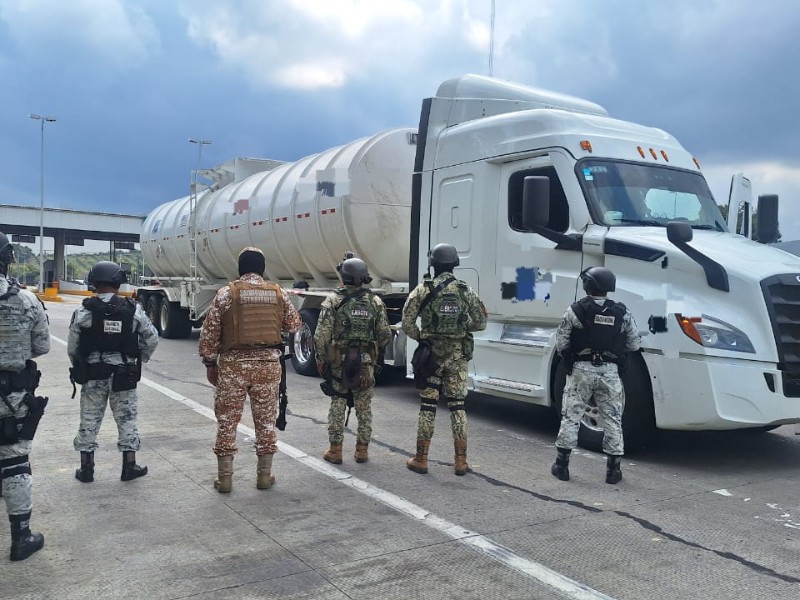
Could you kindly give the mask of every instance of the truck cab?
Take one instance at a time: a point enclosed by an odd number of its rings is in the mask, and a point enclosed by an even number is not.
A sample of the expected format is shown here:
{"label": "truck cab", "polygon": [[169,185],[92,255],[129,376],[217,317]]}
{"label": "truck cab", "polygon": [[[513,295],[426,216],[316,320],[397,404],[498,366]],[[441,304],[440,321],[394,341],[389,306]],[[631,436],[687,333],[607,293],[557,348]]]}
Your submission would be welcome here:
{"label": "truck cab", "polygon": [[[703,176],[698,162],[666,131],[610,118],[602,107],[583,100],[470,74],[441,84],[436,96],[423,102],[413,185],[410,281],[418,281],[427,266],[427,250],[442,241],[455,245],[461,260],[455,274],[478,292],[490,315],[486,331],[475,333],[475,353],[470,365],[470,385],[474,391],[559,408],[566,374],[554,347],[555,331],[567,307],[583,295],[578,274],[591,265],[608,267],[617,276],[617,290],[611,297],[629,307],[644,338],[642,352],[633,356],[623,379],[626,391],[625,436],[629,444],[647,444],[659,428],[693,430],[771,427],[800,420],[800,344],[793,341],[800,332],[800,259],[731,232]],[[598,449],[603,435],[598,413],[590,406],[581,430],[581,444]]]}

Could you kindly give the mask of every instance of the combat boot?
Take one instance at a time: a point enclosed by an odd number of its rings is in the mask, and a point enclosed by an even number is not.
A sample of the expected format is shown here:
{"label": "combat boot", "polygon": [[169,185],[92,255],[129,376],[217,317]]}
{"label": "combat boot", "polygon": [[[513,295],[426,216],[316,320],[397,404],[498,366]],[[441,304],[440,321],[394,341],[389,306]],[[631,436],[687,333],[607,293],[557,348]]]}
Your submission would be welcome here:
{"label": "combat boot", "polygon": [[357,463],[364,463],[368,461],[368,448],[369,442],[364,443],[360,442],[357,442],[356,445],[354,457]]}
{"label": "combat boot", "polygon": [[562,481],[568,481],[570,477],[568,468],[570,459],[571,449],[565,449],[557,447],[557,456],[555,461],[551,468],[551,474],[553,475]]}
{"label": "combat boot", "polygon": [[428,473],[428,453],[430,444],[430,440],[417,439],[416,452],[415,457],[407,460],[406,463],[407,468],[417,473],[422,474]]}
{"label": "combat boot", "polygon": [[232,488],[233,462],[234,457],[232,455],[228,456],[217,456],[218,466],[218,476],[214,483],[214,488],[220,493],[230,493]]}
{"label": "combat boot", "polygon": [[611,484],[615,484],[622,480],[621,463],[621,455],[607,455],[607,462],[606,483]]}
{"label": "combat boot", "polygon": [[121,478],[122,481],[129,481],[147,474],[148,470],[146,466],[140,466],[136,464],[136,453],[133,451],[123,451],[123,460]]}
{"label": "combat boot", "polygon": [[10,552],[10,561],[20,561],[25,559],[42,548],[44,544],[44,536],[40,533],[32,533],[29,526],[31,513],[30,512],[23,515],[9,515],[12,541]]}
{"label": "combat boot", "polygon": [[325,461],[335,464],[342,464],[342,443],[330,443],[329,449],[324,452],[323,457]]}
{"label": "combat boot", "polygon": [[94,468],[94,452],[90,451],[81,451],[81,467],[75,471],[75,478],[82,482],[93,482]]}
{"label": "combat boot", "polygon": [[454,441],[455,454],[454,465],[454,471],[457,476],[462,476],[466,474],[469,469],[466,456],[467,444],[466,440]]}
{"label": "combat boot", "polygon": [[267,454],[265,455],[258,456],[257,471],[257,489],[262,490],[271,488],[275,481],[275,477],[271,473],[272,465],[274,454]]}

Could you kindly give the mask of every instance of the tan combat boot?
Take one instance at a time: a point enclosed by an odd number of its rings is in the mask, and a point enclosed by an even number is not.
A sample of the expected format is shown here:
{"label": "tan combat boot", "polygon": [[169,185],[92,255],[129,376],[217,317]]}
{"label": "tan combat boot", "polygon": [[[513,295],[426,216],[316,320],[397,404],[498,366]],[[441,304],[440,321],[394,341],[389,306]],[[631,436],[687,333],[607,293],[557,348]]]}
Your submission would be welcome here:
{"label": "tan combat boot", "polygon": [[214,488],[220,493],[230,493],[232,489],[233,461],[234,456],[218,456],[218,476],[214,483]]}
{"label": "tan combat boot", "polygon": [[419,439],[417,441],[416,453],[415,457],[407,460],[406,463],[407,468],[418,473],[423,474],[428,473],[428,452],[431,441]]}
{"label": "tan combat boot", "polygon": [[271,471],[274,454],[268,454],[266,455],[258,456],[257,473],[257,482],[256,487],[260,490],[271,488],[275,481],[275,477],[271,473]]}
{"label": "tan combat boot", "polygon": [[368,461],[368,443],[357,442],[356,445],[354,457],[357,463],[364,463]]}
{"label": "tan combat boot", "polygon": [[455,441],[454,444],[455,451],[454,468],[455,474],[459,476],[466,474],[469,469],[466,456],[467,444],[466,440],[459,441]]}
{"label": "tan combat boot", "polygon": [[342,443],[331,443],[329,449],[324,452],[323,456],[324,460],[334,464],[342,464]]}

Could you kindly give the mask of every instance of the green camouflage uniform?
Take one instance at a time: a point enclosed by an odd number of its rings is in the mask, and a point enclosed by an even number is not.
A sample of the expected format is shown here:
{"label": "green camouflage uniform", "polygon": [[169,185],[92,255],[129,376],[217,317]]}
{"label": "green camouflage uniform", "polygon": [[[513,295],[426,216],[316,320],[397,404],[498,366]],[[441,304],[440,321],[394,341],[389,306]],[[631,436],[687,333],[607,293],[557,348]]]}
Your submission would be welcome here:
{"label": "green camouflage uniform", "polygon": [[[357,438],[358,443],[369,443],[372,431],[372,421],[371,402],[374,386],[374,366],[377,358],[392,338],[384,302],[379,297],[361,286],[347,285],[334,291],[324,300],[314,336],[315,359],[318,365],[331,362],[332,385],[336,395],[332,396],[328,418],[329,440],[331,444],[339,444],[343,443],[347,396],[351,393],[358,423]],[[346,327],[341,331],[337,331],[337,311],[343,309],[348,297],[358,293],[361,289],[372,304],[370,320],[374,323],[374,331],[357,333],[348,332]],[[351,341],[351,336],[371,339],[359,343],[362,363],[361,384],[358,389],[349,390],[342,383],[342,370],[341,366],[345,352]]]}
{"label": "green camouflage uniform", "polygon": [[[420,391],[421,405],[418,420],[418,440],[432,440],[437,404],[439,397],[444,397],[450,411],[452,432],[455,441],[467,441],[467,420],[465,410],[465,399],[467,395],[468,362],[472,357],[472,332],[484,330],[487,322],[486,310],[478,296],[465,282],[455,279],[440,291],[439,297],[445,294],[458,295],[463,305],[460,330],[447,334],[432,334],[430,329],[434,308],[430,302],[423,310],[423,314],[419,314],[420,307],[426,296],[445,279],[453,277],[452,273],[442,272],[432,280],[428,279],[413,290],[406,301],[403,311],[402,325],[405,332],[412,340],[429,340],[438,365],[436,373],[427,379],[427,386]],[[417,318],[422,319],[421,328],[417,326]]]}
{"label": "green camouflage uniform", "polygon": [[[620,456],[624,454],[622,419],[624,408],[624,388],[615,363],[607,363],[597,366],[588,361],[574,362],[572,373],[568,375],[563,393],[562,408],[562,420],[556,443],[557,448],[572,449],[577,447],[580,422],[584,415],[587,401],[593,396],[602,417],[604,426],[603,449],[605,454]],[[556,334],[556,349],[562,354],[569,349],[572,329],[584,327],[570,306],[565,313]],[[641,337],[630,312],[626,310],[623,320],[620,335],[625,336],[627,351],[632,352],[640,349]],[[594,301],[602,305],[607,297],[593,296]]]}

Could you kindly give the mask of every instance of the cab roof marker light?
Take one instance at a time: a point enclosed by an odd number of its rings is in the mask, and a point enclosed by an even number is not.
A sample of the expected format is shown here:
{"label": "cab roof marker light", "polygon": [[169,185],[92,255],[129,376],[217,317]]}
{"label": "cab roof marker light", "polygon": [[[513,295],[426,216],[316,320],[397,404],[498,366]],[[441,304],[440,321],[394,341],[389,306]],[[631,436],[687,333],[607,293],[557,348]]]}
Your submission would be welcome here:
{"label": "cab roof marker light", "polygon": [[695,158],[693,158],[693,161],[698,170],[702,169],[701,168],[699,164],[699,161]]}
{"label": "cab roof marker light", "polygon": [[651,148],[649,149],[650,153],[655,160],[658,160],[658,156],[656,152],[653,148]]}
{"label": "cab roof marker light", "polygon": [[588,140],[581,140],[580,145],[581,149],[590,153],[592,153],[592,146],[590,141]]}
{"label": "cab roof marker light", "polygon": [[663,150],[661,150],[661,154],[665,161],[668,162],[669,162],[669,159],[667,153]]}
{"label": "cab roof marker light", "polygon": [[703,320],[699,317],[685,317],[679,313],[676,313],[675,315],[681,329],[687,336],[698,344],[703,345],[702,338],[693,323],[699,323]]}
{"label": "cab roof marker light", "polygon": [[641,158],[645,158],[645,153],[642,147],[638,145],[637,149],[641,157]]}

